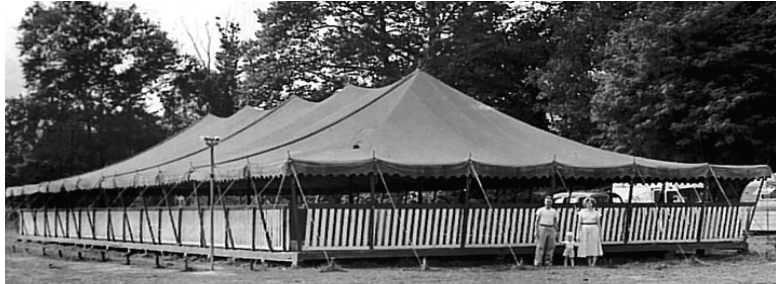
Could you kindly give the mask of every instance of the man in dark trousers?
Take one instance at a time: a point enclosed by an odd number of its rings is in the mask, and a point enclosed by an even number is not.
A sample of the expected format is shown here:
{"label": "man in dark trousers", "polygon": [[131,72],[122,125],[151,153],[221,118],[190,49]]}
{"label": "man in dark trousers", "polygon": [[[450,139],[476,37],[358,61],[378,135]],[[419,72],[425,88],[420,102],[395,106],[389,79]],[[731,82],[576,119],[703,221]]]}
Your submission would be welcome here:
{"label": "man in dark trousers", "polygon": [[552,259],[556,244],[556,237],[559,230],[559,212],[552,207],[553,202],[551,196],[546,196],[544,200],[544,207],[538,209],[535,214],[534,229],[534,235],[537,245],[535,255],[534,265],[539,266],[543,265],[550,266],[552,265]]}

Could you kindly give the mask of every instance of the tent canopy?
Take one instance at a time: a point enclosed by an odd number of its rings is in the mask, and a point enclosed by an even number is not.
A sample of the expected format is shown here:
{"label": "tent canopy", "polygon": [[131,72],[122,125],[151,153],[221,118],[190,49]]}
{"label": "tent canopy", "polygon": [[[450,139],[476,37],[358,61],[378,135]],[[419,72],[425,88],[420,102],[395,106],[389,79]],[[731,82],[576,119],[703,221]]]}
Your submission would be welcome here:
{"label": "tent canopy", "polygon": [[647,159],[603,150],[576,142],[539,129],[502,113],[456,90],[424,72],[417,71],[391,85],[372,89],[347,86],[323,102],[314,103],[293,97],[269,112],[246,107],[227,119],[209,115],[176,135],[138,155],[104,168],[80,175],[44,183],[9,188],[6,195],[20,195],[65,189],[66,191],[151,186],[209,179],[210,152],[201,136],[220,136],[222,141],[215,148],[216,180],[226,180],[289,174],[293,171],[301,175],[352,175],[378,173],[416,178],[464,176],[472,172],[484,177],[515,178],[533,178],[548,177],[557,171],[566,178],[619,178],[632,176],[661,179],[686,179],[713,176],[728,179],[749,179],[768,176],[772,173],[767,165],[736,166],[680,163]]}

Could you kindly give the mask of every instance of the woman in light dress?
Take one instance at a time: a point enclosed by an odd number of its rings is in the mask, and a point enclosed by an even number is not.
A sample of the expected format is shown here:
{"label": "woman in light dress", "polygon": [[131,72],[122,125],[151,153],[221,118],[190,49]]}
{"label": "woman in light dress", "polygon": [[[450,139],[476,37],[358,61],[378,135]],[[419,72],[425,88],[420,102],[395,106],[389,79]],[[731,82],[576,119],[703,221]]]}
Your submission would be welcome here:
{"label": "woman in light dress", "polygon": [[577,237],[579,242],[577,256],[583,258],[587,258],[588,264],[590,266],[595,266],[598,257],[603,255],[601,240],[601,214],[593,208],[594,199],[590,198],[586,198],[583,203],[585,208],[577,212],[578,218],[578,230]]}

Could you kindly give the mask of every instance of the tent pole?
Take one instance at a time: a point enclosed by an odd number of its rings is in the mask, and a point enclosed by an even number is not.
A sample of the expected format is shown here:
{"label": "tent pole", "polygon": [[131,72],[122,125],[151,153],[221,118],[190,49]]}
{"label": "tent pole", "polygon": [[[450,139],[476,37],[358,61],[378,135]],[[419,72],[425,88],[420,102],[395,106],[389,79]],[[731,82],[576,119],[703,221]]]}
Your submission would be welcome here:
{"label": "tent pole", "polygon": [[630,181],[628,201],[626,209],[626,222],[624,223],[625,227],[623,231],[624,235],[623,239],[625,244],[627,245],[629,241],[630,227],[632,220],[632,214],[633,208],[632,203],[634,186],[636,171],[637,170],[636,166],[635,157],[634,159]]}
{"label": "tent pole", "polygon": [[468,235],[467,228],[468,224],[469,208],[470,203],[469,199],[471,179],[472,174],[471,173],[471,169],[469,168],[467,173],[463,197],[464,198],[463,203],[461,210],[462,217],[461,221],[459,225],[460,227],[459,231],[461,235],[459,236],[460,244],[460,248],[465,248],[466,242]]}
{"label": "tent pole", "polygon": [[[291,188],[291,196],[289,202],[289,216],[291,225],[290,248],[293,251],[299,251],[300,249],[299,239],[298,222],[298,202],[297,191],[298,183],[295,176],[292,180],[293,184]],[[288,162],[289,168],[292,167],[291,161]]]}
{"label": "tent pole", "polygon": [[112,204],[109,199],[110,197],[106,189],[102,187],[100,187],[104,194],[103,195],[105,203],[105,208],[109,208]]}
{"label": "tent pole", "polygon": [[285,181],[285,173],[281,173],[281,178],[280,183],[278,187],[278,191],[277,192],[274,200],[273,209],[277,209],[277,206],[280,200],[281,196],[282,189]]}
{"label": "tent pole", "polygon": [[418,203],[423,204],[424,202],[424,189],[422,184],[418,186]]}
{"label": "tent pole", "polygon": [[724,189],[715,173],[712,167],[709,165],[708,167],[722,195],[726,201],[728,205],[728,206],[732,207],[732,204],[727,196],[727,195],[724,190]]}
{"label": "tent pole", "polygon": [[204,247],[206,243],[205,237],[204,226],[204,221],[203,214],[201,206],[200,198],[198,194],[198,189],[200,184],[198,186],[196,180],[192,180],[192,187],[195,201],[195,205],[197,209],[197,215],[199,222],[199,239],[200,247]]}
{"label": "tent pole", "polygon": [[375,173],[370,173],[369,176],[370,198],[369,224],[368,239],[369,249],[372,250],[374,249],[374,241],[375,237],[374,234],[375,220],[375,215],[376,193],[375,195],[376,189],[376,178]]}
{"label": "tent pole", "polygon": [[[706,200],[702,199],[701,200],[701,210],[699,216],[697,229],[696,242],[700,243],[702,239],[702,233],[704,222],[706,207]],[[710,193],[709,180],[707,175],[705,178],[704,187],[706,191],[710,198]]]}
{"label": "tent pole", "polygon": [[348,189],[348,203],[350,204],[354,204],[354,191],[352,177],[349,178],[348,186],[347,191]]}
{"label": "tent pole", "polygon": [[557,191],[556,180],[556,169],[555,164],[553,164],[553,168],[551,176],[551,192],[553,193]]}
{"label": "tent pole", "polygon": [[[660,203],[667,203],[667,200],[664,198],[667,187],[667,182],[663,182],[660,193],[658,198],[660,201]],[[656,204],[659,202],[655,202]]]}

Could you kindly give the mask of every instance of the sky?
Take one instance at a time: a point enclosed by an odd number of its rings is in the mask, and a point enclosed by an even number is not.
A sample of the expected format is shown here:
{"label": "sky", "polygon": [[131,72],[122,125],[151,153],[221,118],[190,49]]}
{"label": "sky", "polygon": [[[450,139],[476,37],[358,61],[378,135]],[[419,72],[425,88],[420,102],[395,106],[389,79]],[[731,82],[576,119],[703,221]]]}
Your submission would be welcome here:
{"label": "sky", "polygon": [[[167,31],[170,38],[177,42],[180,51],[196,56],[192,41],[187,34],[187,28],[199,45],[206,45],[208,31],[211,35],[211,53],[215,54],[218,49],[218,35],[215,25],[216,16],[239,23],[241,27],[240,39],[246,39],[253,38],[255,31],[259,28],[254,11],[258,8],[264,10],[269,6],[269,1],[262,1],[128,1],[108,1],[108,7],[117,7],[126,8],[135,3],[138,11],[146,18],[159,24],[162,30]],[[2,48],[5,55],[3,75],[5,79],[4,89],[5,97],[15,97],[22,93],[24,82],[19,59],[19,50],[14,46],[19,34],[16,28],[24,15],[25,9],[33,3],[32,1],[5,1],[2,5],[5,43]]]}

